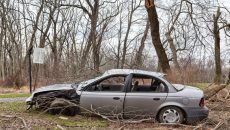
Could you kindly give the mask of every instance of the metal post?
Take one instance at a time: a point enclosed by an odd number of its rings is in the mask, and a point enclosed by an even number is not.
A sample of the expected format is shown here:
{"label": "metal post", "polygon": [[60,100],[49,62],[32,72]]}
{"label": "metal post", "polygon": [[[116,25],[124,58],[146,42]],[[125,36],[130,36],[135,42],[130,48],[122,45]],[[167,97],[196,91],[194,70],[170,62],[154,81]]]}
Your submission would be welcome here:
{"label": "metal post", "polygon": [[28,51],[29,65],[28,69],[29,77],[29,81],[30,93],[32,93],[32,63],[31,58],[33,47],[31,47]]}

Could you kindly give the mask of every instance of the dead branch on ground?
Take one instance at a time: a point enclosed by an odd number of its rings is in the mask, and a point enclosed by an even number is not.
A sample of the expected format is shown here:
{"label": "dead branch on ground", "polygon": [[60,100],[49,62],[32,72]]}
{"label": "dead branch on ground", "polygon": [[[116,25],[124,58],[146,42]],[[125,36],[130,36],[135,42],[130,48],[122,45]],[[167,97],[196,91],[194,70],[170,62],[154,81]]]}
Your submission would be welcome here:
{"label": "dead branch on ground", "polygon": [[21,117],[10,115],[0,115],[1,118],[12,118],[21,120],[22,124],[23,122],[23,127],[28,130],[29,130],[29,129],[25,120]]}

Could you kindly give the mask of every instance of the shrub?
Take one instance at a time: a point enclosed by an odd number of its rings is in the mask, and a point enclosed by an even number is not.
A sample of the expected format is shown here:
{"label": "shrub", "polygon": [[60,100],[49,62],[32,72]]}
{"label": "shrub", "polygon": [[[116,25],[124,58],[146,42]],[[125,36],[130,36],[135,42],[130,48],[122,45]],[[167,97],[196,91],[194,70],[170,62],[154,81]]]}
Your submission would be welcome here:
{"label": "shrub", "polygon": [[8,76],[4,81],[0,81],[0,85],[4,87],[15,87],[20,88],[25,85],[26,85],[26,81],[25,78],[24,78],[18,73],[15,74],[10,76]]}

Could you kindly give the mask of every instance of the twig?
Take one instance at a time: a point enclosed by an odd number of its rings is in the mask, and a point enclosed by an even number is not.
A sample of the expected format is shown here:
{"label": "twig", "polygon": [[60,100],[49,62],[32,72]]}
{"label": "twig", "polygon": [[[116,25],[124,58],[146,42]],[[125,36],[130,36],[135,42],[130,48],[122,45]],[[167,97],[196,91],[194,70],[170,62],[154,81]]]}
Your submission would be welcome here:
{"label": "twig", "polygon": [[29,129],[24,119],[20,117],[16,117],[18,118],[22,121],[25,128],[29,130]]}
{"label": "twig", "polygon": [[30,129],[28,127],[25,120],[21,117],[14,116],[10,115],[0,115],[0,117],[9,118],[17,118],[21,120],[23,124],[24,128],[26,128],[28,130]]}
{"label": "twig", "polygon": [[62,130],[67,130],[61,126],[62,125],[57,124],[57,127]]}
{"label": "twig", "polygon": [[218,128],[224,124],[221,120],[213,129],[213,130],[217,130]]}
{"label": "twig", "polygon": [[123,127],[122,125],[119,129],[118,127],[118,130],[124,130],[125,126],[124,124]]}
{"label": "twig", "polygon": [[141,123],[147,121],[153,120],[153,118],[146,118],[148,119],[135,120],[137,121],[133,120],[125,120],[121,122],[125,123],[129,123],[132,124],[132,123],[136,124],[137,123]]}
{"label": "twig", "polygon": [[[98,112],[96,112],[96,109],[93,109],[91,104],[91,109],[93,113],[101,117],[102,117],[102,118],[114,123],[120,122],[124,123],[128,124],[127,123],[131,124],[131,123],[135,124],[136,123],[141,123],[145,121],[153,120],[153,118],[142,119],[140,120],[113,120],[106,116],[101,114]],[[117,113],[116,115],[118,115]]]}
{"label": "twig", "polygon": [[225,90],[227,91],[227,96],[226,94],[225,99],[228,99],[230,93],[229,90]]}
{"label": "twig", "polygon": [[116,123],[117,121],[112,120],[106,116],[103,115],[98,112],[94,111],[96,110],[92,108],[92,104],[91,107],[91,109],[93,113],[103,118],[104,119],[105,119],[111,122]]}
{"label": "twig", "polygon": [[0,117],[11,118],[16,118],[16,116],[8,115],[0,115]]}

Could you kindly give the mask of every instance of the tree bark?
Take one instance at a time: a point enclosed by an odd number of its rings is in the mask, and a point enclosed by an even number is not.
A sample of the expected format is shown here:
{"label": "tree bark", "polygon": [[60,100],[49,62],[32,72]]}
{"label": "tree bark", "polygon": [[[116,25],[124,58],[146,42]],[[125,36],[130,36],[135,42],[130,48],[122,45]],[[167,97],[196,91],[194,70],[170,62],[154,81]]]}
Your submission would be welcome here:
{"label": "tree bark", "polygon": [[210,85],[207,89],[204,90],[205,99],[209,99],[210,98],[220,91],[220,90],[224,89],[227,85],[214,84]]}
{"label": "tree bark", "polygon": [[119,26],[118,39],[118,45],[116,58],[117,58],[116,68],[119,68],[120,66],[120,53],[121,49],[120,51],[121,47],[121,43],[122,29],[122,25],[123,21],[122,23],[121,13],[120,15]]}
{"label": "tree bark", "polygon": [[4,22],[5,24],[5,17],[2,17],[5,16],[5,12],[4,7],[2,2],[1,4],[2,8],[3,8],[1,12],[0,10],[0,15],[2,16],[1,18],[1,25],[0,40],[0,76],[4,81],[5,79],[5,74],[4,69],[5,71],[4,64],[4,43],[3,45],[4,41],[3,43],[4,39],[5,27]]}
{"label": "tree bark", "polygon": [[214,38],[215,42],[214,41],[215,51],[215,74],[214,83],[219,84],[220,84],[221,80],[221,66],[220,51],[220,35],[218,23],[218,20],[221,14],[220,12],[220,8],[218,8],[216,14],[217,15],[213,15],[214,24],[213,29]]}
{"label": "tree bark", "polygon": [[171,69],[169,64],[169,60],[168,59],[164,48],[161,42],[159,28],[159,24],[158,17],[155,6],[154,0],[145,0],[145,6],[147,10],[148,14],[148,16],[150,24],[152,40],[154,46],[160,63],[162,70],[165,73],[171,73]]}
{"label": "tree bark", "polygon": [[97,42],[97,29],[96,31],[97,27],[98,16],[99,6],[99,0],[94,0],[94,7],[92,11],[91,28],[93,32],[92,33],[92,40],[93,52],[94,70],[98,73],[99,73],[100,59],[99,57],[100,49],[98,49]]}
{"label": "tree bark", "polygon": [[[91,26],[90,30],[91,29],[86,46],[85,47],[81,58],[81,62],[80,66],[82,71],[84,70],[86,62],[87,57],[89,54],[91,46],[93,51],[93,53],[92,51],[93,61],[93,65],[94,65],[93,67],[96,72],[99,72],[99,61],[98,54],[97,54],[99,50],[97,50],[97,29],[96,31],[97,27],[98,18],[99,4],[99,0],[94,0],[94,5],[93,5],[87,0],[87,4],[91,7],[90,8],[92,14],[88,13],[87,13],[89,17]],[[83,7],[82,7],[80,8],[85,8]]]}

